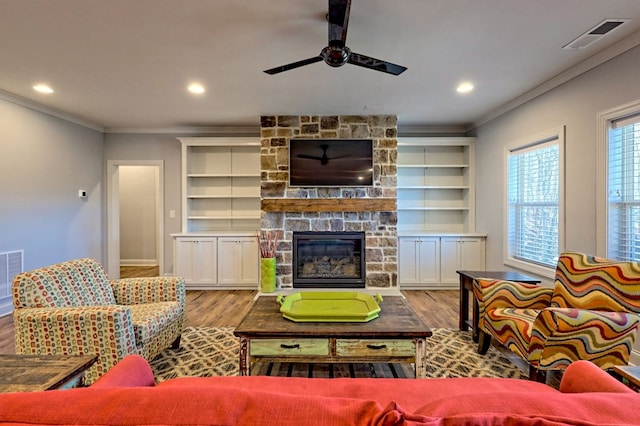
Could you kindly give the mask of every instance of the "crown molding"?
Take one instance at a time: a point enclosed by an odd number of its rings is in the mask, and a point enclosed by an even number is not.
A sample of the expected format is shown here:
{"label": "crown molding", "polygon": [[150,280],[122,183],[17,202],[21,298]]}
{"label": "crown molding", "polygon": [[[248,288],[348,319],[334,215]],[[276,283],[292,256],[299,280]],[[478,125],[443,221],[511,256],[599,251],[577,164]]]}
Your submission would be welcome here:
{"label": "crown molding", "polygon": [[104,130],[106,134],[156,134],[179,135],[184,136],[188,135],[209,136],[229,136],[260,137],[260,126],[236,126],[177,126],[179,127],[161,128],[133,128],[109,127]]}
{"label": "crown molding", "polygon": [[404,126],[398,123],[398,137],[405,137],[428,136],[465,136],[467,131],[464,125],[431,126],[427,125],[410,125]]}
{"label": "crown molding", "polygon": [[4,90],[0,89],[0,99],[43,113],[69,122],[93,130],[100,132],[104,132],[104,127],[97,124],[50,107],[32,100],[20,96]]}
{"label": "crown molding", "polygon": [[634,48],[640,45],[640,31],[637,31],[624,39],[601,51],[593,55],[571,68],[546,81],[527,92],[506,103],[489,113],[479,119],[466,128],[467,133],[468,132],[499,117],[516,108],[561,85]]}

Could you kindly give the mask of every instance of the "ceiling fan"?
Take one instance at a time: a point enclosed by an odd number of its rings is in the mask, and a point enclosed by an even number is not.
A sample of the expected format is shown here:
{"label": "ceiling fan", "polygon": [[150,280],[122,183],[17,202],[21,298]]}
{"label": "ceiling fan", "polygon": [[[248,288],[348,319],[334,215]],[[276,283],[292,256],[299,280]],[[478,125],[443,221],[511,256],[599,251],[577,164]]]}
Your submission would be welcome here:
{"label": "ceiling fan", "polygon": [[327,165],[330,160],[334,160],[343,158],[350,157],[350,155],[344,155],[333,157],[328,157],[327,153],[328,145],[323,143],[320,147],[323,151],[322,157],[303,154],[296,155],[298,158],[311,159],[320,161],[320,165]]}
{"label": "ceiling fan", "polygon": [[353,52],[346,46],[346,40],[351,0],[329,0],[329,11],[327,15],[328,25],[328,46],[322,49],[319,55],[303,60],[266,70],[264,72],[271,75],[286,71],[317,62],[323,61],[330,66],[334,67],[338,67],[348,63],[366,68],[391,74],[398,75],[405,71],[406,67],[377,59]]}

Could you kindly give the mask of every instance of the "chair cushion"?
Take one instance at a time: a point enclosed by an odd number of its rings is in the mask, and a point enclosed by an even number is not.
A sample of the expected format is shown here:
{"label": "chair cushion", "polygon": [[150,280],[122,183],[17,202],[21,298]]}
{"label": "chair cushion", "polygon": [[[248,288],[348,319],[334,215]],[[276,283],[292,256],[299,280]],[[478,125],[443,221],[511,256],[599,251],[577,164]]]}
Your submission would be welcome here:
{"label": "chair cushion", "polygon": [[566,252],[559,257],[557,265],[554,294],[551,301],[551,305],[556,307],[619,312],[631,312],[640,313],[640,264],[636,262],[630,262],[614,261],[580,253]]}
{"label": "chair cushion", "polygon": [[484,312],[487,317],[483,328],[502,344],[526,359],[528,355],[531,338],[533,324],[540,310],[535,309],[505,308],[499,308]]}
{"label": "chair cushion", "polygon": [[180,302],[166,302],[148,303],[136,305],[128,305],[131,311],[134,329],[135,339],[138,346],[147,344],[154,338],[183,315],[183,310]]}
{"label": "chair cushion", "polygon": [[14,305],[15,309],[26,308],[59,307],[70,307],[112,305],[117,304],[106,274],[101,264],[94,259],[77,259],[37,269],[19,274],[14,278],[12,288]]}

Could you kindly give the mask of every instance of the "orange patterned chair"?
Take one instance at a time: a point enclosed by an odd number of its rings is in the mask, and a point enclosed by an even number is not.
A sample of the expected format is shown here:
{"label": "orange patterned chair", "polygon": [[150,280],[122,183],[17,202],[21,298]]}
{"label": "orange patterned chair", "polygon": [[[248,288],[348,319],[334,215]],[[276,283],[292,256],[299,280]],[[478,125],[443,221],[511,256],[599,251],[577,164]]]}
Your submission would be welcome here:
{"label": "orange patterned chair", "polygon": [[575,360],[589,360],[604,369],[627,364],[639,325],[640,303],[640,263],[613,261],[581,253],[565,252],[560,255],[557,265],[554,288],[497,280],[479,279],[474,282],[474,293],[478,300],[480,313],[478,353],[486,353],[493,338],[528,362],[530,369],[529,375],[532,380],[546,381],[546,370],[564,369]]}
{"label": "orange patterned chair", "polygon": [[85,375],[85,381],[90,384],[129,354],[138,354],[150,360],[169,346],[178,347],[185,317],[185,286],[183,278],[168,277],[133,278],[109,280],[101,264],[93,259],[77,259],[22,273],[15,277],[12,285],[14,309],[14,321],[16,353],[23,354],[98,355],[97,361]]}

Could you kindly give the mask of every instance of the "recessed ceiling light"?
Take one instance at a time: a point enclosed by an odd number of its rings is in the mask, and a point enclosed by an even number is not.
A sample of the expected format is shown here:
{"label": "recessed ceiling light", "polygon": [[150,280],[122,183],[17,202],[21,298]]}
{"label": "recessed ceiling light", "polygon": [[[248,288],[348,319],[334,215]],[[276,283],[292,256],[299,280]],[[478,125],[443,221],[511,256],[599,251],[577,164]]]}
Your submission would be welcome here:
{"label": "recessed ceiling light", "polygon": [[193,93],[194,94],[203,94],[205,91],[205,87],[198,83],[190,83],[188,87],[189,92]]}
{"label": "recessed ceiling light", "polygon": [[456,89],[458,93],[466,93],[470,92],[474,89],[474,85],[472,83],[468,82],[463,82],[458,85],[457,89]]}
{"label": "recessed ceiling light", "polygon": [[33,86],[33,89],[40,93],[49,94],[53,93],[54,91],[51,87],[45,84],[37,84]]}

